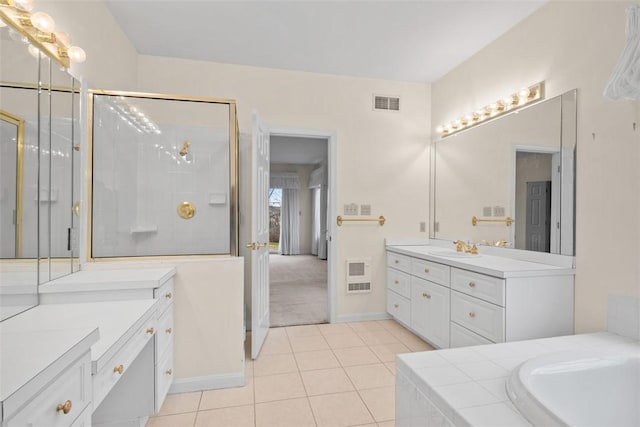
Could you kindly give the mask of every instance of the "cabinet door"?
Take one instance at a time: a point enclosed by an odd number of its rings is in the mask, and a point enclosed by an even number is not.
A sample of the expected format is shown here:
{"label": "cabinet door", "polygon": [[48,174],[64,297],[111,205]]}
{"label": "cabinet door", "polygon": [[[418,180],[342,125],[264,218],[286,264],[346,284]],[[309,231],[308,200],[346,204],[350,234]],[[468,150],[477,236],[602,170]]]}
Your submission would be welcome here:
{"label": "cabinet door", "polygon": [[419,278],[411,277],[411,327],[420,335],[439,348],[449,348],[449,336],[450,292],[449,288]]}

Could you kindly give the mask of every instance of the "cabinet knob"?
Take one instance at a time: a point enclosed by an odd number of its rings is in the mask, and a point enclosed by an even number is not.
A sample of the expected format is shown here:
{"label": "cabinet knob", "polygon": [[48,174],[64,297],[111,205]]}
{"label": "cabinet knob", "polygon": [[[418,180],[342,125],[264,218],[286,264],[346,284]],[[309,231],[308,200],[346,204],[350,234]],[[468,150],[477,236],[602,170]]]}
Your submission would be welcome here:
{"label": "cabinet knob", "polygon": [[423,293],[422,295],[424,298],[431,299],[431,295],[428,293]]}
{"label": "cabinet knob", "polygon": [[468,286],[471,288],[475,288],[476,285],[475,282],[471,281],[472,282],[469,282]]}
{"label": "cabinet knob", "polygon": [[167,299],[171,299],[172,298],[172,294],[173,293],[169,292],[165,294],[165,298]]}
{"label": "cabinet knob", "polygon": [[165,331],[167,334],[171,334],[172,332],[172,328],[170,327],[165,330]]}
{"label": "cabinet knob", "polygon": [[398,304],[394,304],[394,307],[397,308],[400,306]]}
{"label": "cabinet knob", "polygon": [[399,260],[395,260],[395,262],[394,260],[395,264],[399,264]]}
{"label": "cabinet knob", "polygon": [[122,374],[124,371],[124,367],[121,363],[120,365],[116,366],[113,371],[115,373]]}
{"label": "cabinet knob", "polygon": [[425,268],[424,271],[425,273],[429,273],[429,269],[427,268]]}
{"label": "cabinet knob", "polygon": [[168,375],[172,375],[172,369],[169,369],[164,372]]}
{"label": "cabinet knob", "polygon": [[150,327],[146,329],[146,333],[152,335],[154,332],[154,328],[152,327]]}
{"label": "cabinet knob", "polygon": [[475,312],[471,311],[472,312],[468,312],[470,313],[468,314],[470,318],[474,318],[475,316]]}
{"label": "cabinet knob", "polygon": [[66,400],[65,402],[57,405],[56,408],[56,412],[63,412],[63,414],[67,414],[71,411],[72,407],[72,401],[70,400]]}
{"label": "cabinet knob", "polygon": [[395,284],[399,284],[399,281],[397,280],[394,281]]}

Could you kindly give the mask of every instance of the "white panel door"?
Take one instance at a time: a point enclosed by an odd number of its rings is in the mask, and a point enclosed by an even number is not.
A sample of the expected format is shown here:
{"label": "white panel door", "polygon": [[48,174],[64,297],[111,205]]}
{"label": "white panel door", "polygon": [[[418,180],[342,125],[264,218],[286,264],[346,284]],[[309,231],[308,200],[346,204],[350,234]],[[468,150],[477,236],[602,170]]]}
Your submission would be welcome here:
{"label": "white panel door", "polygon": [[251,347],[252,359],[256,359],[267,336],[270,324],[269,297],[269,221],[268,209],[269,171],[270,146],[268,131],[261,122],[258,114],[254,111],[253,118],[252,141],[252,219],[251,242],[246,245],[251,248],[252,304],[252,322]]}

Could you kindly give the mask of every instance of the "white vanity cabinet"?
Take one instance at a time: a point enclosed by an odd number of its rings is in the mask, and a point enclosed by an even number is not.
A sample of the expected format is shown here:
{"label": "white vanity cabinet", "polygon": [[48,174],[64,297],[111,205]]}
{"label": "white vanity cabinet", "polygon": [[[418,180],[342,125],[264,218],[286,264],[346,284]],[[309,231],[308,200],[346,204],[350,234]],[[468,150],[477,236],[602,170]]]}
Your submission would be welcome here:
{"label": "white vanity cabinet", "polygon": [[[452,251],[448,257],[445,249],[424,245],[410,246],[387,246],[387,311],[393,317],[438,348],[458,347],[573,334],[574,269],[570,266],[548,264],[485,254],[465,257]],[[405,292],[407,279],[410,284],[410,294]]]}
{"label": "white vanity cabinet", "polygon": [[24,331],[16,332],[12,327],[6,328],[0,323],[0,340],[2,344],[0,351],[0,419],[3,427],[32,425],[37,426],[69,426],[82,425],[87,414],[92,415],[91,363],[90,346],[97,342],[99,334],[97,328],[78,328],[71,330]]}

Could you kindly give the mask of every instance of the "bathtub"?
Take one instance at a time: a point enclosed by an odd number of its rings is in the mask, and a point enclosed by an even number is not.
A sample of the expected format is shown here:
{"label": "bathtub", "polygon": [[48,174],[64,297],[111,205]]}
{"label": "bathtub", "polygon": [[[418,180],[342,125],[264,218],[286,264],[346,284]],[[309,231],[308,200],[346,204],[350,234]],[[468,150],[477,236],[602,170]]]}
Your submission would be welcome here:
{"label": "bathtub", "polygon": [[527,420],[537,426],[559,426],[636,427],[640,426],[640,345],[630,345],[623,350],[585,349],[551,353],[532,358],[513,370],[506,383],[507,393],[512,402]]}

